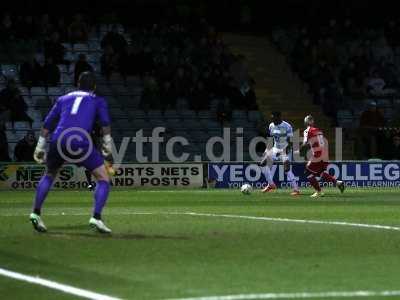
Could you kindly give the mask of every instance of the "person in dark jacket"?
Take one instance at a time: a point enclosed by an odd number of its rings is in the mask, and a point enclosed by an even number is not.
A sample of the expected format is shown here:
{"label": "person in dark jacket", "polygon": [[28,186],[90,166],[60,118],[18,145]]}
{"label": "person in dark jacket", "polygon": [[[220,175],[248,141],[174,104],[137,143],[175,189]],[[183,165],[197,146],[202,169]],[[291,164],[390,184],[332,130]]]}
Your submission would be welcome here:
{"label": "person in dark jacket", "polygon": [[89,72],[93,72],[93,67],[87,62],[85,54],[79,54],[78,59],[78,60],[75,65],[74,76],[74,81],[76,86],[78,81],[78,80],[81,73],[89,71]]}
{"label": "person in dark jacket", "polygon": [[19,141],[16,146],[14,150],[14,156],[17,162],[26,162],[33,161],[33,155],[36,145],[37,142],[33,131],[28,131],[24,138]]}

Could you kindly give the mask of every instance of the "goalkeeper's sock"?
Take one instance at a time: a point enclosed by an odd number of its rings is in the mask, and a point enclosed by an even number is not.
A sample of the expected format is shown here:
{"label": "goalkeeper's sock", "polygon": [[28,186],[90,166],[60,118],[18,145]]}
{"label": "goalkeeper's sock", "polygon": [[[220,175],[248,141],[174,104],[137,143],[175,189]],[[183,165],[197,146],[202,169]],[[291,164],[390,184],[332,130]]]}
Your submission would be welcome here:
{"label": "goalkeeper's sock", "polygon": [[49,176],[50,175],[46,175],[41,178],[41,179],[38,185],[34,202],[33,210],[35,214],[40,215],[42,206],[51,187],[54,180],[53,177]]}
{"label": "goalkeeper's sock", "polygon": [[334,183],[336,186],[337,181],[335,177],[326,172],[323,172],[322,175],[322,177],[325,181]]}
{"label": "goalkeeper's sock", "polygon": [[289,170],[286,174],[287,174],[287,180],[290,182],[293,189],[293,190],[297,191],[299,190],[297,182],[295,177],[292,171],[293,170]]}
{"label": "goalkeeper's sock", "polygon": [[314,175],[310,175],[307,177],[310,183],[316,191],[320,192],[321,190],[321,188],[319,184]]}
{"label": "goalkeeper's sock", "polygon": [[274,185],[274,184],[270,168],[267,166],[265,166],[264,169],[264,174],[266,179],[268,183],[268,184],[273,185]]}
{"label": "goalkeeper's sock", "polygon": [[105,206],[108,196],[110,188],[110,182],[101,180],[97,182],[96,188],[94,194],[94,204],[93,217],[97,219],[101,219],[101,214],[104,206]]}

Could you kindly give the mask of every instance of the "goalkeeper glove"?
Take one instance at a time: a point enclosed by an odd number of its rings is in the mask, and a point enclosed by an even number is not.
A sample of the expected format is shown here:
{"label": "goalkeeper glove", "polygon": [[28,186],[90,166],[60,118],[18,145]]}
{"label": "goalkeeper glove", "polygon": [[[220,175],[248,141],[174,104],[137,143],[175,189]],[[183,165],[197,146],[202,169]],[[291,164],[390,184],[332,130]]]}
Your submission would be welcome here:
{"label": "goalkeeper glove", "polygon": [[38,142],[35,149],[33,157],[36,162],[40,164],[41,164],[45,163],[46,159],[46,149],[45,151],[46,143],[46,138],[40,136],[38,140]]}
{"label": "goalkeeper glove", "polygon": [[110,134],[108,134],[103,136],[102,151],[103,156],[107,157],[112,155],[112,138]]}

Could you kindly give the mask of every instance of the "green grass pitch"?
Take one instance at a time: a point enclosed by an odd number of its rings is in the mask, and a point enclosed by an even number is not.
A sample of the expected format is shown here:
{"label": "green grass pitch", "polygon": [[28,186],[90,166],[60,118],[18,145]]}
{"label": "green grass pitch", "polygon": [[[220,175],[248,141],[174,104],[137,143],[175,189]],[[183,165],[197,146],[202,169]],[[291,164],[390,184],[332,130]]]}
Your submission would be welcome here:
{"label": "green grass pitch", "polygon": [[[50,193],[43,210],[43,218],[49,230],[48,234],[39,234],[33,231],[28,219],[34,192],[0,192],[0,267],[24,274],[36,276],[103,294],[126,299],[163,299],[242,294],[314,292],[370,290],[375,291],[387,291],[400,290],[400,231],[365,227],[343,226],[334,224],[282,222],[263,219],[229,218],[214,215],[233,215],[358,223],[400,226],[400,194],[398,189],[349,189],[342,195],[335,189],[326,189],[326,198],[310,199],[311,190],[304,190],[304,195],[293,199],[285,190],[266,195],[254,190],[248,197],[236,190],[142,191],[134,190],[112,191],[104,215],[105,222],[114,230],[110,237],[93,233],[88,226],[93,196],[87,191],[55,191]],[[0,299],[76,299],[76,297],[54,290],[0,276]],[[215,216],[183,214],[188,212],[211,214]],[[362,299],[377,299],[371,296]]]}

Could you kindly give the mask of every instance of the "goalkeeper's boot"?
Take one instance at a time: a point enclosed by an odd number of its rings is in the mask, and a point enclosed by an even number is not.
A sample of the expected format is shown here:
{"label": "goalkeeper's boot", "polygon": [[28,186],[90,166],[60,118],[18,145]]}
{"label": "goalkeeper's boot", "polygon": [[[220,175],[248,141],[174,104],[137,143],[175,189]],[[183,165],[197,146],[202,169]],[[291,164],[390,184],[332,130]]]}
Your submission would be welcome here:
{"label": "goalkeeper's boot", "polygon": [[30,220],[35,230],[42,233],[47,231],[47,229],[43,221],[39,215],[34,213],[31,213],[30,216]]}
{"label": "goalkeeper's boot", "polygon": [[343,193],[345,189],[345,185],[343,181],[339,181],[339,179],[336,184],[341,193]]}
{"label": "goalkeeper's boot", "polygon": [[289,194],[292,196],[299,196],[300,195],[300,191],[298,190],[292,190],[294,191]]}
{"label": "goalkeeper's boot", "polygon": [[267,187],[265,187],[262,191],[263,193],[268,192],[274,192],[272,191],[276,190],[277,187],[276,186],[273,182],[272,184],[268,184]]}
{"label": "goalkeeper's boot", "polygon": [[321,191],[317,191],[310,196],[310,197],[314,198],[323,197],[326,195]]}
{"label": "goalkeeper's boot", "polygon": [[111,229],[106,226],[103,221],[99,219],[95,219],[93,216],[89,221],[89,223],[90,227],[96,230],[100,233],[103,233],[108,234],[112,232]]}

